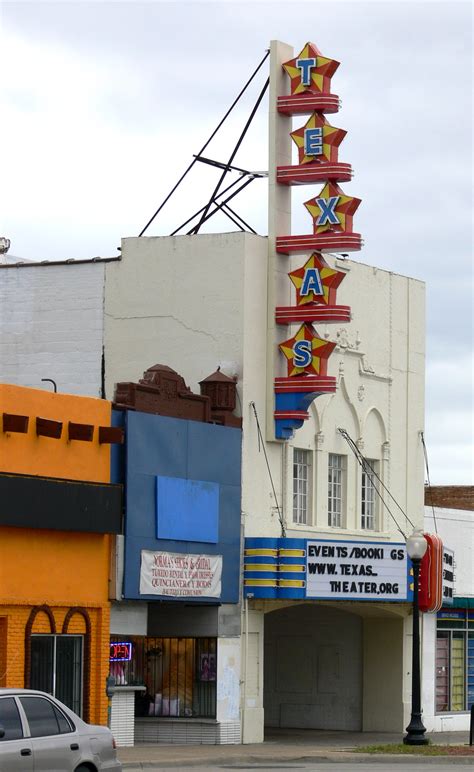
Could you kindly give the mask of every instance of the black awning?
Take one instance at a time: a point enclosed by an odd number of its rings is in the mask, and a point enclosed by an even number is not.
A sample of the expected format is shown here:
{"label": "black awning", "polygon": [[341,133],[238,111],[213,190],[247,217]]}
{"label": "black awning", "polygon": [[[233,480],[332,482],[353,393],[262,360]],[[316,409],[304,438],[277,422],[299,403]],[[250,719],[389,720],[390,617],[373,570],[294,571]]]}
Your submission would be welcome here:
{"label": "black awning", "polygon": [[8,526],[114,534],[122,533],[122,485],[76,481],[1,473],[0,478],[0,525]]}

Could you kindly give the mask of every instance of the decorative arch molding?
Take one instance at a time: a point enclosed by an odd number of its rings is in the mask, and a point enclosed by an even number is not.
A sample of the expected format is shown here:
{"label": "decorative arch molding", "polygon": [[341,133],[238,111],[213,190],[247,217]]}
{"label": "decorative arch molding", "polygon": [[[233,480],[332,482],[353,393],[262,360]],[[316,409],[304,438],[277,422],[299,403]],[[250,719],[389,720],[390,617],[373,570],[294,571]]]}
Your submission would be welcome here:
{"label": "decorative arch molding", "polygon": [[[88,723],[90,714],[90,682],[91,660],[91,634],[92,626],[89,612],[84,607],[71,607],[67,612],[63,622],[60,634],[67,634],[71,619],[76,613],[83,617],[85,623],[83,673],[83,719]],[[25,649],[24,682],[25,688],[30,687],[31,671],[31,641],[32,631],[35,620],[39,613],[45,613],[48,618],[50,626],[50,635],[58,635],[56,623],[53,611],[48,605],[44,604],[32,608],[25,627]]]}
{"label": "decorative arch molding", "polygon": [[25,627],[25,652],[24,675],[24,684],[25,688],[28,688],[30,684],[31,668],[31,638],[33,625],[38,614],[43,613],[47,616],[49,621],[51,634],[56,634],[56,624],[53,612],[51,608],[46,604],[34,606],[31,610]]}
{"label": "decorative arch molding", "polygon": [[[316,400],[311,403],[309,410],[314,422],[314,434],[317,435],[321,430],[321,409],[318,409],[318,405],[320,405],[320,401]],[[333,395],[332,394],[328,400],[332,399]],[[321,394],[319,400],[321,400]]]}
{"label": "decorative arch molding", "polygon": [[89,612],[85,607],[71,607],[67,612],[62,625],[62,634],[67,634],[69,629],[70,622],[74,615],[78,615],[82,617],[85,623],[86,631],[84,637],[83,681],[83,720],[89,723],[90,709],[90,687],[91,665],[91,634],[92,626]]}
{"label": "decorative arch molding", "polygon": [[369,417],[373,414],[376,418],[380,428],[381,432],[381,446],[386,445],[388,441],[387,427],[381,412],[377,407],[373,406],[367,409],[362,421],[361,435],[359,436],[363,437]]}
{"label": "decorative arch molding", "polygon": [[[340,371],[338,381],[339,391],[348,407],[354,422],[354,424],[357,430],[357,438],[361,437],[362,423],[355,405],[349,395],[343,372]],[[330,396],[331,397],[325,405],[322,411],[320,424],[322,433],[324,433],[325,423],[327,412],[329,406],[335,398],[336,394]]]}
{"label": "decorative arch molding", "polygon": [[67,612],[63,622],[62,629],[62,634],[67,634],[71,618],[76,614],[82,616],[84,620],[86,629],[86,635],[90,636],[91,630],[91,623],[90,616],[88,610],[83,607],[71,607]]}

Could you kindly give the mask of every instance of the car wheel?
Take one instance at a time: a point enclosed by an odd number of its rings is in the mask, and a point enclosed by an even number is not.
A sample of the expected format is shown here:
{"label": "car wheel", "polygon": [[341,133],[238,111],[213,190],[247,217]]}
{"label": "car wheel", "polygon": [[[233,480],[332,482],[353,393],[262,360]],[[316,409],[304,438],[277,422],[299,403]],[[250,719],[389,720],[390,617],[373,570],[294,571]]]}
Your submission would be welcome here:
{"label": "car wheel", "polygon": [[87,766],[81,764],[80,766],[75,769],[75,772],[96,772],[96,768]]}

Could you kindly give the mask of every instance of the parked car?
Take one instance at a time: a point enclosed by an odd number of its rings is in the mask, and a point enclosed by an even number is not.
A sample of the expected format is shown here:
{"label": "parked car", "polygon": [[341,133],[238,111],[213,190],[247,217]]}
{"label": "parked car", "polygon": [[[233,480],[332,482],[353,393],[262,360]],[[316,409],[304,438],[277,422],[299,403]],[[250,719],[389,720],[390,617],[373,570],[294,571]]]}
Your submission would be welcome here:
{"label": "parked car", "polygon": [[58,700],[43,692],[25,689],[12,689],[0,688],[0,772],[120,772],[122,766],[116,757],[115,742],[109,729],[103,726],[89,725]]}

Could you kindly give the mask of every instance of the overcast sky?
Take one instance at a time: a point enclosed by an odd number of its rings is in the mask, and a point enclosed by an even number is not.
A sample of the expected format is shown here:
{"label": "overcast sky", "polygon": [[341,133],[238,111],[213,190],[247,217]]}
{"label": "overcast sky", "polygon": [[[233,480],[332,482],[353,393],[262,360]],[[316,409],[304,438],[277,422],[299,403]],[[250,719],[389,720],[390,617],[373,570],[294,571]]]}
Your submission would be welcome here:
{"label": "overcast sky", "polygon": [[[472,6],[470,2],[403,2],[336,2],[149,2],[3,2],[1,38],[3,89],[1,124],[3,133],[1,234],[12,239],[11,253],[21,258],[44,260],[116,255],[121,237],[137,235],[209,136],[265,53],[271,39],[286,41],[298,52],[308,39],[317,44],[323,54],[342,63],[332,82],[332,90],[342,98],[342,110],[329,121],[348,132],[340,149],[340,159],[351,163],[356,175],[345,191],[363,200],[353,222],[366,241],[364,249],[351,258],[424,280],[427,285],[427,410],[426,433],[432,484],[472,484]],[[167,235],[204,204],[218,180],[217,170],[199,164],[145,235]],[[207,149],[204,155],[226,162],[267,75],[263,69],[225,129]],[[264,102],[234,163],[251,170],[267,169],[267,106]],[[232,205],[258,233],[267,234],[266,182],[254,181]],[[310,233],[311,221],[301,202],[314,195],[314,189],[305,187],[293,193],[293,233]],[[236,229],[227,219],[215,217],[203,231],[226,231]]]}

